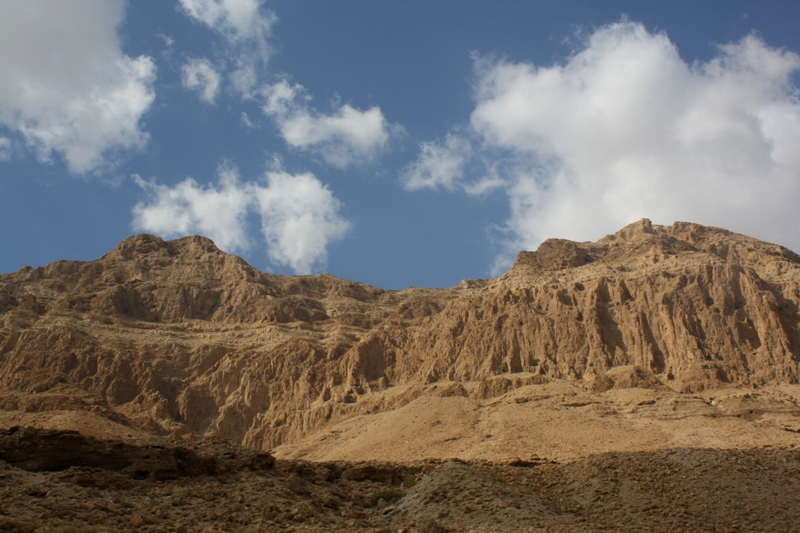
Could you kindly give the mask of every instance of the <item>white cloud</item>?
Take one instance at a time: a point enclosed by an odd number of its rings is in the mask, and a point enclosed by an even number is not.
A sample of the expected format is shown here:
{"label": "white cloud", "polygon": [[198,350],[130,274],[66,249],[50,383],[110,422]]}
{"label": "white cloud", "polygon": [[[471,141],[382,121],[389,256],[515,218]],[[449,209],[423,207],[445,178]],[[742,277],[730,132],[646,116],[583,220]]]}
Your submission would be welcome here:
{"label": "white cloud", "polygon": [[149,196],[148,201],[137,203],[133,209],[133,228],[137,231],[144,231],[170,238],[192,234],[199,234],[209,237],[222,249],[233,252],[246,250],[250,245],[245,230],[245,217],[252,201],[248,184],[241,185],[235,172],[226,168],[220,168],[219,185],[204,187],[189,177],[172,188],[158,184],[154,181],[147,182],[135,175],[134,180]]}
{"label": "white cloud", "polygon": [[242,125],[248,128],[253,129],[251,128],[256,128],[256,126],[251,120],[246,112],[242,112],[240,116],[240,121]]}
{"label": "white cloud", "polygon": [[399,179],[405,189],[411,191],[425,189],[435,190],[441,188],[452,192],[460,190],[471,196],[484,196],[493,191],[507,186],[509,182],[503,174],[509,163],[495,150],[488,150],[474,131],[466,131],[462,128],[446,135],[444,142],[423,142],[420,146],[420,152],[416,160],[406,167]]}
{"label": "white cloud", "polygon": [[285,79],[272,85],[268,85],[262,88],[262,95],[264,102],[262,108],[265,114],[276,117],[284,117],[292,113],[297,109],[304,109],[310,99],[303,87],[299,85],[291,85]]}
{"label": "white cloud", "polygon": [[260,93],[265,102],[262,108],[265,114],[275,120],[282,136],[288,145],[292,147],[320,154],[328,163],[339,168],[343,168],[357,162],[370,159],[386,145],[392,135],[399,131],[399,127],[388,123],[385,119],[379,107],[373,107],[363,112],[345,103],[330,115],[318,113],[309,106],[310,99],[302,85],[290,85],[287,81],[283,80],[277,83],[264,87]]}
{"label": "white cloud", "polygon": [[208,103],[213,103],[219,91],[220,81],[220,74],[216,71],[208,60],[204,59],[191,59],[182,67],[182,82],[185,89],[198,92],[202,100]]}
{"label": "white cloud", "polygon": [[[269,41],[272,26],[278,19],[272,12],[262,8],[262,0],[180,0],[183,12],[192,19],[209,27],[224,36],[226,40],[218,71],[228,79],[232,87],[246,100],[254,99],[261,102],[264,113],[275,121],[280,134],[290,147],[319,155],[328,163],[339,168],[344,168],[357,162],[370,160],[385,147],[392,136],[400,131],[401,127],[387,123],[380,108],[375,106],[365,110],[358,109],[349,104],[340,105],[329,114],[317,112],[310,104],[310,97],[302,85],[291,85],[285,79],[271,84],[264,82],[264,68],[272,51]],[[197,86],[208,87],[198,82]]]}
{"label": "white cloud", "polygon": [[261,9],[263,0],[180,0],[181,5],[186,14],[195,20],[221,33],[233,41],[252,39],[265,43],[272,26],[276,19],[272,13]]}
{"label": "white cloud", "polygon": [[484,161],[484,166],[488,166],[488,173],[482,177],[471,182],[461,183],[461,186],[468,195],[475,196],[479,196],[486,195],[496,189],[504,188],[508,183],[501,175],[495,166],[488,165]]}
{"label": "white cloud", "polygon": [[167,50],[167,51],[171,50],[174,44],[175,44],[175,40],[169,36],[165,34],[159,32],[158,37],[162,39]]}
{"label": "white cloud", "polygon": [[11,156],[11,140],[5,137],[0,137],[0,161],[6,161],[10,160]]}
{"label": "white cloud", "polygon": [[469,141],[454,134],[448,134],[444,143],[434,142],[422,143],[419,157],[404,173],[401,179],[403,186],[408,190],[416,190],[425,188],[436,189],[440,187],[452,191],[461,180],[464,173],[464,168],[470,149]]}
{"label": "white cloud", "polygon": [[350,223],[339,215],[341,205],[328,188],[310,174],[293,175],[280,170],[268,171],[263,182],[240,182],[235,171],[227,167],[221,167],[218,184],[204,187],[189,177],[172,188],[134,176],[136,183],[145,190],[149,198],[133,207],[133,228],[137,231],[150,232],[169,238],[192,234],[202,234],[212,239],[220,248],[230,252],[245,251],[252,245],[247,229],[247,217],[251,212],[260,216],[269,259],[275,264],[287,266],[299,274],[307,274],[326,263],[328,245],[343,237],[351,227]]}
{"label": "white cloud", "polygon": [[94,171],[112,163],[117,151],[143,148],[149,136],[140,129],[140,121],[154,99],[155,65],[150,57],[131,58],[122,53],[116,29],[124,18],[124,3],[120,0],[85,0],[80,2],[48,2],[44,1],[0,2],[0,123],[22,135],[28,146],[34,149],[41,160],[48,161],[55,152],[63,156],[71,172],[80,174]]}
{"label": "white cloud", "polygon": [[297,273],[305,274],[310,273],[315,266],[324,264],[327,260],[327,248],[330,243],[341,239],[351,227],[350,223],[339,216],[340,203],[327,188],[310,173],[293,175],[280,171],[267,173],[267,187],[257,186],[253,190],[262,220],[262,231],[268,247],[268,255],[274,263],[288,265]]}
{"label": "white cloud", "polygon": [[247,55],[243,54],[235,61],[235,65],[229,74],[230,79],[233,86],[241,95],[243,99],[247,100],[253,97],[256,86],[258,85],[257,62],[249,60]]}
{"label": "white cloud", "polygon": [[509,197],[511,212],[506,224],[509,252],[535,248],[545,238],[595,239],[643,216],[662,224],[685,220],[725,227],[800,249],[800,223],[795,214],[800,198],[800,102],[791,76],[800,69],[800,57],[794,53],[773,49],[754,36],[720,47],[716,58],[706,63],[687,64],[665,34],[648,32],[640,23],[622,22],[597,29],[581,49],[564,63],[546,67],[503,61],[477,60],[476,106],[471,116],[473,150],[480,153],[501,152],[513,163],[503,167],[499,179]]}
{"label": "white cloud", "polygon": [[250,98],[258,82],[259,67],[265,65],[272,51],[269,41],[273,24],[277,21],[277,17],[270,11],[262,8],[263,0],[180,0],[183,12],[192,19],[203,24],[222,35],[227,41],[228,71],[233,87],[237,89],[244,98]]}

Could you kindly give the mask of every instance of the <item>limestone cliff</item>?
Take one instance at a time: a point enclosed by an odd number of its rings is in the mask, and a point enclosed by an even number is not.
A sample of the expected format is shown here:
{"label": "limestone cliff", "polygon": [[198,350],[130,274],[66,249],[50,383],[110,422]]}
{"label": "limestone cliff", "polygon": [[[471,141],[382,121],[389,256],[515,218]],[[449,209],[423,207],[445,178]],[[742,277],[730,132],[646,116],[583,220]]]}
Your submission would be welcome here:
{"label": "limestone cliff", "polygon": [[260,273],[239,258],[221,252],[207,238],[189,237],[167,242],[145,234],[129,238],[96,262],[59,262],[0,276],[0,409],[30,410],[81,409],[165,435],[217,434],[260,449],[291,441],[350,415],[396,409],[417,397],[425,383],[446,382],[442,394],[492,396],[519,385],[557,379],[575,380],[594,390],[630,387],[669,387],[682,393],[733,384],[752,387],[774,382],[797,382],[800,377],[800,257],[784,248],[715,228],[686,223],[658,227],[644,219],[592,244],[549,239],[534,252],[520,252],[513,269],[495,280],[466,281],[453,288],[388,291],[326,275],[286,277]]}

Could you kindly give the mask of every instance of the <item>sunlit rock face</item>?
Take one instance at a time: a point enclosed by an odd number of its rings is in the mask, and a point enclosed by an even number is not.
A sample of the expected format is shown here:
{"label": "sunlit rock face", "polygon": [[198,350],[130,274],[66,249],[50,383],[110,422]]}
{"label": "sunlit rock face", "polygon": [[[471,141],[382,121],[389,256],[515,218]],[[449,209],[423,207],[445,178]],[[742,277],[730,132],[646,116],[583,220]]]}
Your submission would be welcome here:
{"label": "sunlit rock face", "polygon": [[326,275],[279,276],[262,273],[199,236],[167,241],[143,234],[125,240],[103,258],[92,262],[59,262],[0,276],[0,409],[24,411],[84,410],[155,433],[174,436],[217,435],[264,450],[297,440],[325,426],[353,416],[395,410],[417,399],[427,385],[441,383],[442,394],[478,399],[499,396],[516,387],[559,379],[582,383],[593,392],[632,387],[664,387],[679,392],[696,392],[732,385],[752,387],[799,381],[800,339],[798,332],[800,257],[785,248],[719,229],[682,222],[660,227],[644,219],[592,244],[548,239],[535,252],[521,252],[511,270],[497,279],[466,281],[453,288],[388,291]]}

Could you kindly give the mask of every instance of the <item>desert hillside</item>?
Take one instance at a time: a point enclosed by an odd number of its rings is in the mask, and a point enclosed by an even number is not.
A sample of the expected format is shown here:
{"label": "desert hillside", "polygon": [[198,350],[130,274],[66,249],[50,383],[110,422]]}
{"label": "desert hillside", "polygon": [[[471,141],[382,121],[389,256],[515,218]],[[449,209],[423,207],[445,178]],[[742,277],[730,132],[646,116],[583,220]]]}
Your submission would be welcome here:
{"label": "desert hillside", "polygon": [[[202,522],[226,530],[326,529],[392,531],[573,531],[630,530],[614,524],[627,513],[656,531],[690,530],[699,515],[735,531],[763,530],[765,510],[774,503],[772,530],[782,531],[800,509],[788,493],[800,465],[800,256],[784,248],[721,229],[686,223],[658,226],[645,219],[593,243],[550,239],[534,251],[522,251],[508,273],[492,280],[466,280],[452,288],[390,291],[325,275],[279,276],[262,273],[200,236],[167,241],[148,235],[131,236],[98,261],[61,261],[0,276],[0,431],[0,478],[24,487],[50,483],[49,494],[67,510],[64,478],[106,498],[88,510],[73,510],[45,524],[96,523],[118,515],[117,527],[171,531],[165,524]],[[239,482],[274,503],[263,517],[207,481]],[[147,489],[166,498],[171,494],[191,509],[176,519],[170,506],[155,514],[136,488],[141,481],[185,484]],[[0,515],[17,516],[43,495],[34,488],[27,493],[6,492]],[[695,510],[680,517],[658,506],[661,493]],[[712,509],[709,500],[689,495],[716,485],[727,500]],[[79,450],[51,463],[33,461],[65,446]],[[198,482],[212,499],[188,505]],[[749,478],[753,505],[736,504]],[[139,511],[131,524],[125,505],[108,503],[123,498]],[[5,529],[40,527],[26,517]],[[248,520],[228,523],[220,517],[232,514]],[[257,468],[246,462],[269,451]]]}
{"label": "desert hillside", "polygon": [[163,435],[217,435],[264,451],[292,442],[352,416],[395,411],[426,395],[458,397],[462,403],[493,398],[518,387],[561,380],[593,392],[636,387],[662,387],[678,393],[696,393],[733,385],[748,387],[797,383],[800,376],[800,257],[786,249],[719,229],[684,223],[662,228],[643,220],[593,244],[548,239],[536,252],[521,252],[511,271],[494,280],[465,281],[453,288],[389,291],[328,276],[280,277],[259,272],[237,257],[220,252],[207,238],[190,237],[168,242],[145,234],[129,238],[96,262],[59,262],[0,276],[0,407],[7,410],[46,411],[69,406]]}

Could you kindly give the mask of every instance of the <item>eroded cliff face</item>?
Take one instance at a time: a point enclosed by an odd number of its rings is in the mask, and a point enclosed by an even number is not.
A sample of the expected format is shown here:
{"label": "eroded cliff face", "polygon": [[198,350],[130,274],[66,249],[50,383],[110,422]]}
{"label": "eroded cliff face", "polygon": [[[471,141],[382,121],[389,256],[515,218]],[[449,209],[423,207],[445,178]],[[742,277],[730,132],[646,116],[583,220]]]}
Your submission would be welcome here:
{"label": "eroded cliff face", "polygon": [[98,261],[58,263],[0,276],[0,408],[18,410],[82,409],[166,435],[219,435],[260,449],[292,441],[347,416],[397,409],[418,397],[429,383],[442,382],[441,394],[486,397],[501,394],[516,386],[558,379],[575,380],[596,391],[612,388],[666,386],[682,393],[733,384],[751,387],[774,382],[797,382],[800,378],[800,257],[786,249],[723,230],[685,223],[664,227],[642,220],[593,244],[548,239],[536,252],[521,252],[511,271],[494,280],[465,281],[453,288],[388,291],[327,276],[284,277],[262,274],[237,257],[220,252],[207,238],[189,237],[168,242],[146,235],[130,237]]}
{"label": "eroded cliff face", "polygon": [[798,256],[788,250],[717,229],[681,223],[668,227],[655,227],[645,220],[592,244],[557,240],[545,241],[537,252],[521,252],[512,270],[479,293],[456,299],[419,329],[406,351],[422,360],[417,375],[461,381],[479,379],[500,373],[528,372],[561,379],[589,379],[612,386],[605,374],[613,368],[634,365],[637,373],[681,391],[699,390],[725,383],[762,384],[775,380],[796,381],[800,349],[798,333]]}

